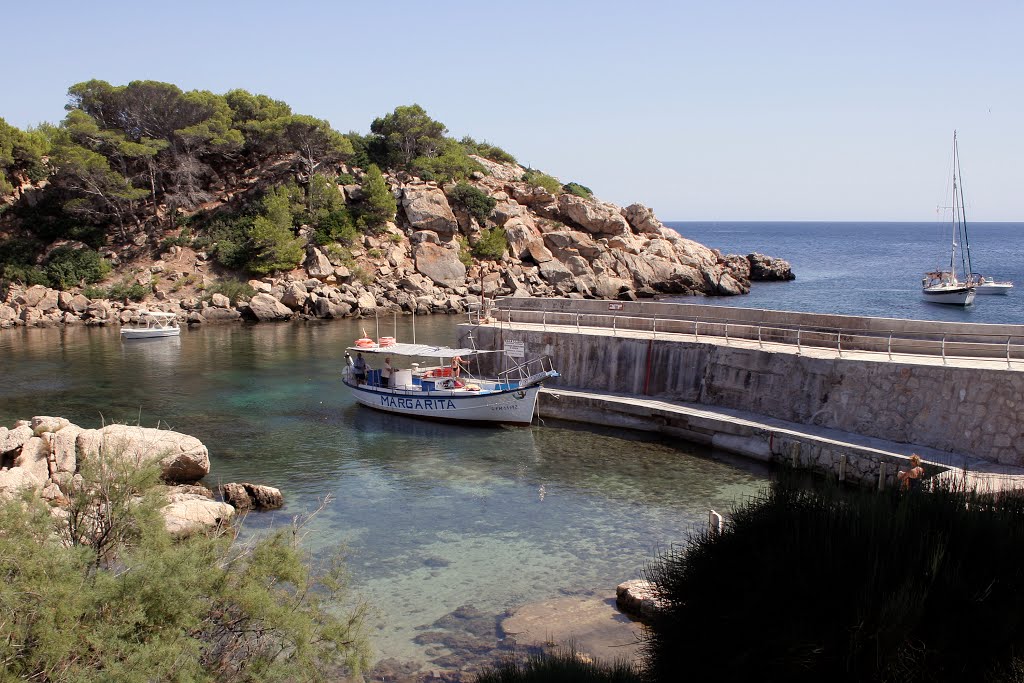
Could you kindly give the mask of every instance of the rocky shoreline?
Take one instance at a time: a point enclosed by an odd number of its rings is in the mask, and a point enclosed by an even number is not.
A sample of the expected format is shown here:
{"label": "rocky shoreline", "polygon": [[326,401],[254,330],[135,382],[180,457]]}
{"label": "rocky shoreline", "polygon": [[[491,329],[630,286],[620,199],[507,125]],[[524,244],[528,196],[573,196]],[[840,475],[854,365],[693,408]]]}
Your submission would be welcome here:
{"label": "rocky shoreline", "polygon": [[247,483],[228,483],[211,490],[199,482],[211,472],[208,450],[198,438],[172,431],[119,424],[107,425],[99,429],[85,429],[61,417],[37,416],[18,422],[11,428],[0,427],[0,501],[13,499],[28,492],[46,502],[55,518],[67,515],[72,499],[78,492],[92,489],[98,484],[83,477],[87,464],[99,465],[101,470],[114,462],[136,468],[152,463],[159,463],[161,484],[166,503],[161,510],[166,529],[176,538],[229,525],[239,510],[280,508],[284,503],[280,490],[272,487]]}
{"label": "rocky shoreline", "polygon": [[[565,192],[557,195],[525,182],[526,169],[473,156],[487,171],[474,173],[470,185],[494,203],[486,219],[474,215],[449,196],[452,188],[401,173],[384,176],[399,208],[394,220],[375,234],[362,234],[345,250],[317,244],[312,230],[305,225],[297,232],[305,241],[305,258],[300,268],[243,283],[218,267],[207,252],[159,240],[166,233],[140,234],[135,242],[103,252],[117,270],[112,279],[129,277],[146,292],[142,302],[86,297],[84,287],[61,291],[40,285],[30,287],[10,286],[0,306],[0,329],[19,326],[114,325],[137,321],[139,309],[173,312],[190,325],[241,320],[260,321],[365,317],[388,311],[412,314],[463,313],[483,297],[510,296],[633,300],[668,295],[734,296],[748,293],[751,281],[794,279],[789,263],[760,254],[724,255],[665,227],[649,208],[636,203],[625,208]],[[499,258],[471,258],[468,249],[488,231],[501,228],[507,246]],[[362,189],[358,184],[337,186],[348,202],[359,201]],[[230,297],[216,290],[229,279],[236,285]],[[213,211],[229,202],[229,193],[204,209]],[[361,169],[341,167],[339,171],[358,178]],[[76,246],[66,242],[49,246]]]}

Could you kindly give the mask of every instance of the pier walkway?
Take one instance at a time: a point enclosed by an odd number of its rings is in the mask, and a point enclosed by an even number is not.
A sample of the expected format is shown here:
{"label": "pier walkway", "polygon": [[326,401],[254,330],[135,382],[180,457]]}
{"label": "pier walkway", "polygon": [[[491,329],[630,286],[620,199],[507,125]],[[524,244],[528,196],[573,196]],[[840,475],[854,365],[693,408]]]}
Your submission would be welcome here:
{"label": "pier walkway", "polygon": [[1024,488],[1024,426],[1018,416],[1024,401],[1024,325],[997,325],[840,316],[675,303],[556,299],[499,299],[487,318],[463,326],[461,343],[485,349],[507,349],[510,342],[522,353],[550,355],[563,377],[547,386],[538,405],[541,416],[664,433],[751,457],[839,474],[843,479],[894,486],[895,475],[915,452],[931,465],[929,474],[983,489]]}

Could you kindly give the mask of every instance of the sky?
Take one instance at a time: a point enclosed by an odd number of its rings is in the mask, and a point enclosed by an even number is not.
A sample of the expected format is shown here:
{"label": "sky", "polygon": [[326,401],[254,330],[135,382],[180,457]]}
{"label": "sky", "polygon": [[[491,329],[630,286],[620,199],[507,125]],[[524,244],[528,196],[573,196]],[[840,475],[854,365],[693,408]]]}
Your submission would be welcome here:
{"label": "sky", "polygon": [[285,101],[296,112],[327,119],[337,130],[367,132],[372,121],[402,105],[418,103],[456,137],[469,136],[498,145],[529,166],[591,188],[600,199],[624,206],[638,202],[651,207],[662,221],[932,221],[946,201],[953,129],[958,130],[968,218],[975,221],[1024,221],[1024,3],[1018,0],[845,2],[733,1],[674,2],[622,1],[408,2],[178,0],[165,3],[52,1],[0,5],[7,68],[0,92],[0,118],[20,128],[62,120],[68,86],[95,78],[120,86],[134,80],[155,80],[220,94],[237,87]]}

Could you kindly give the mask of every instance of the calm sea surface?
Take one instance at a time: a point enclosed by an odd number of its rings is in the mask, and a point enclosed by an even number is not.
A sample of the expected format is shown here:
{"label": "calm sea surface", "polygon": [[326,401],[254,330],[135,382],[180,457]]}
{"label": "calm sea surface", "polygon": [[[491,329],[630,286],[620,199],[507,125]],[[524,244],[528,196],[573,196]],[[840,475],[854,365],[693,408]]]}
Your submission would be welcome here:
{"label": "calm sea surface", "polygon": [[[183,331],[180,339],[121,341],[116,329],[17,329],[0,332],[0,426],[39,414],[60,415],[88,428],[115,421],[169,428],[197,436],[209,447],[213,471],[207,482],[252,481],[281,488],[287,504],[283,511],[249,515],[245,526],[254,531],[285,523],[330,497],[323,512],[312,520],[310,540],[316,552],[345,547],[356,591],[375,607],[371,633],[377,656],[445,668],[483,656],[494,644],[496,619],[506,608],[558,596],[611,592],[618,582],[636,577],[658,549],[683,540],[688,529],[706,519],[708,508],[724,509],[761,488],[767,474],[757,466],[674,441],[646,439],[634,434],[551,423],[530,428],[461,427],[390,416],[356,405],[339,379],[343,350],[367,328],[374,335],[373,321],[338,321],[333,323],[230,325]],[[456,316],[417,319],[418,341],[454,342]],[[411,341],[409,318],[398,322],[397,338]],[[394,333],[390,319],[379,333]]]}
{"label": "calm sea surface", "polygon": [[920,286],[923,273],[949,264],[950,255],[950,228],[941,223],[813,222],[674,222],[665,224],[685,236],[726,253],[748,254],[756,251],[789,261],[798,279],[787,283],[755,283],[749,296],[701,299],[701,303],[783,310],[979,323],[1024,323],[1024,223],[975,223],[968,226],[974,272],[1015,282],[1016,288],[1009,296],[977,296],[974,306],[959,308],[921,301]]}

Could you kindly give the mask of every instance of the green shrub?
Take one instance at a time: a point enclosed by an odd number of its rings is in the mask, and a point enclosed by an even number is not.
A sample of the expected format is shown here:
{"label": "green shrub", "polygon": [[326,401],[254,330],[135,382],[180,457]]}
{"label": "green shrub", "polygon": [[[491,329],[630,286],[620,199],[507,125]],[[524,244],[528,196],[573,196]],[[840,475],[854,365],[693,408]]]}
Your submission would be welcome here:
{"label": "green shrub", "polygon": [[342,185],[353,185],[357,183],[356,178],[352,174],[346,173],[342,173],[337,176],[336,180],[337,184]]}
{"label": "green shrub", "polygon": [[[412,162],[413,172],[422,178],[442,182],[460,181],[470,177],[475,172],[482,172],[486,170],[478,163],[470,158],[463,147],[452,140],[446,138],[440,145],[436,154],[428,156],[419,156]],[[429,174],[429,178],[423,174]]]}
{"label": "green shrub", "polygon": [[464,236],[460,235],[457,237],[459,244],[459,259],[467,268],[472,266],[474,263],[471,248],[468,239]]}
{"label": "green shrub", "polygon": [[357,222],[357,226],[361,231],[373,234],[378,233],[384,229],[386,223],[394,219],[397,211],[397,203],[380,169],[375,165],[371,165],[364,176],[362,184],[363,198],[359,206]]}
{"label": "green shrub", "polygon": [[859,681],[990,681],[989,672],[1024,664],[1016,658],[1024,633],[1024,497],[1020,490],[995,495],[958,491],[947,486],[911,495],[840,489],[838,485],[808,488],[783,480],[734,512],[723,534],[695,533],[685,548],[671,548],[646,572],[668,605],[652,625],[646,645],[646,672],[652,680],[673,680],[683,670],[692,680]]}
{"label": "green shrub", "polygon": [[561,188],[566,192],[582,198],[589,199],[593,197],[593,193],[590,188],[574,182],[571,182],[565,185]]}
{"label": "green shrub", "polygon": [[502,258],[508,248],[508,243],[505,230],[499,226],[495,226],[494,228],[481,230],[480,239],[473,245],[472,254],[479,259],[498,260]]}
{"label": "green shrub", "polygon": [[341,208],[331,212],[318,221],[313,240],[319,245],[325,245],[335,242],[348,245],[352,243],[358,235],[355,223],[347,209]]}
{"label": "green shrub", "polygon": [[404,236],[401,234],[396,233],[392,233],[388,238],[392,244],[400,244],[403,242]]}
{"label": "green shrub", "polygon": [[50,282],[47,274],[40,268],[35,265],[36,256],[43,248],[43,244],[37,240],[29,238],[10,238],[5,240],[0,240],[0,281],[7,283],[17,282],[29,286],[40,284],[46,285]]}
{"label": "green shrub", "polygon": [[509,658],[497,665],[485,669],[475,678],[476,683],[641,683],[643,679],[640,673],[627,662],[618,661],[608,664],[586,661],[573,650],[544,654],[533,654],[525,658]]}
{"label": "green shrub", "polygon": [[562,192],[562,186],[557,179],[551,176],[529,168],[522,177],[522,181],[533,187],[540,187],[546,190],[551,194],[556,195]]}
{"label": "green shrub", "polygon": [[517,163],[516,158],[499,147],[490,144],[486,142],[478,142],[471,137],[466,136],[459,142],[468,153],[483,157],[496,162],[503,163],[513,164]]}
{"label": "green shrub", "polygon": [[225,296],[234,304],[240,299],[251,299],[257,291],[245,281],[233,279],[224,279],[211,284],[205,288],[204,300],[209,301],[214,294],[220,294]]}
{"label": "green shrub", "polygon": [[166,251],[175,246],[182,247],[189,247],[192,243],[192,235],[190,230],[185,228],[176,236],[169,236],[164,238],[159,245],[159,250],[162,252]]}
{"label": "green shrub", "polygon": [[448,192],[448,196],[454,203],[463,207],[482,225],[488,219],[496,205],[496,200],[485,192],[465,182],[460,182]]}
{"label": "green shrub", "polygon": [[363,605],[342,607],[344,575],[341,563],[310,564],[301,545],[301,524],[270,533],[243,547],[233,546],[230,533],[199,534],[177,541],[171,538],[158,511],[167,501],[157,484],[158,469],[136,466],[130,458],[102,458],[78,459],[84,484],[74,484],[64,515],[56,518],[38,498],[0,502],[0,614],[0,656],[4,680],[63,681],[325,681],[338,679],[342,666],[355,676],[366,663]]}
{"label": "green shrub", "polygon": [[107,289],[94,286],[87,286],[82,291],[83,296],[91,300],[107,298]]}
{"label": "green shrub", "polygon": [[264,213],[254,219],[247,232],[247,248],[250,254],[246,269],[256,274],[263,275],[276,271],[285,271],[294,269],[300,264],[304,256],[303,244],[292,232],[295,201],[294,187],[288,185],[275,187],[263,200]]}
{"label": "green shrub", "polygon": [[83,282],[90,284],[98,282],[105,278],[111,269],[110,264],[98,252],[88,249],[80,249],[69,247],[60,247],[51,251],[45,267],[45,271],[51,287],[58,289],[65,290],[78,285]]}
{"label": "green shrub", "polygon": [[122,281],[109,287],[106,291],[106,296],[101,298],[106,298],[114,300],[124,300],[141,301],[151,292],[151,288],[136,282]]}

